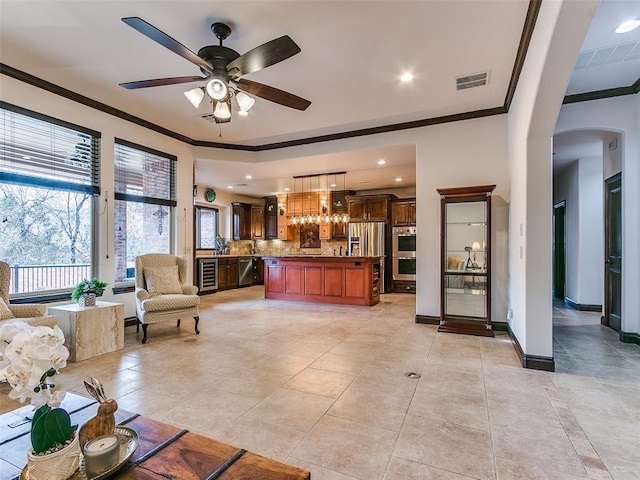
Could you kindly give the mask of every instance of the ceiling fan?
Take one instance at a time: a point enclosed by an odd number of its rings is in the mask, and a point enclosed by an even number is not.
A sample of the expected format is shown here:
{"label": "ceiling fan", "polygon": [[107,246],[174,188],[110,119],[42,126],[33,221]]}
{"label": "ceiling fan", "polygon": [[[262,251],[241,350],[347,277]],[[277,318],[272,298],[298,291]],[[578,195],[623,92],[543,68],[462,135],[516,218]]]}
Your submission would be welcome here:
{"label": "ceiling fan", "polygon": [[285,91],[241,77],[278,63],[300,52],[300,48],[289,36],[285,35],[258,46],[242,55],[230,48],[223,46],[223,42],[231,33],[231,28],[224,23],[216,22],[211,25],[212,32],[219,40],[219,45],[204,46],[195,53],[176,40],[139,17],[125,17],[122,21],[144,35],[199,67],[204,76],[188,76],[164,78],[121,83],[120,86],[129,89],[135,89],[203,81],[207,82],[206,87],[199,87],[184,93],[197,109],[206,92],[211,99],[214,107],[214,115],[216,123],[225,123],[231,120],[231,97],[235,96],[240,108],[240,114],[245,114],[253,104],[255,100],[242,92],[245,92],[281,105],[303,111],[309,107],[310,101]]}

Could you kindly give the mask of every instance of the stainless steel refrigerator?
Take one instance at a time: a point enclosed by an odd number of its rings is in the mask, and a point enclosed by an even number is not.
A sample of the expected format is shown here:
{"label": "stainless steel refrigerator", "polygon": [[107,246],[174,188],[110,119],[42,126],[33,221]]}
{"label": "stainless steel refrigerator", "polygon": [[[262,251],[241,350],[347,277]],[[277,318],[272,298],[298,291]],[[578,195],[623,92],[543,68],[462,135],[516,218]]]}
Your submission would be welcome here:
{"label": "stainless steel refrigerator", "polygon": [[385,285],[386,239],[386,222],[365,222],[363,223],[349,223],[348,230],[348,255],[353,256],[373,256],[382,257],[381,262],[381,277],[383,281],[381,288],[381,292],[386,292]]}

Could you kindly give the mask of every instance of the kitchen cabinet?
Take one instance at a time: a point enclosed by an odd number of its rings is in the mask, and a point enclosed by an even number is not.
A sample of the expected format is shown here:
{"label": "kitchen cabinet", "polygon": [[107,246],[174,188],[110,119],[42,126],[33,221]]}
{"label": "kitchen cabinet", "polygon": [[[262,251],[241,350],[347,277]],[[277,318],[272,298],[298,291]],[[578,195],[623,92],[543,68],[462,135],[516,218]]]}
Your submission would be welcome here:
{"label": "kitchen cabinet", "polygon": [[260,240],[265,239],[265,207],[261,206],[255,206],[255,205],[251,207],[251,240]]}
{"label": "kitchen cabinet", "polygon": [[251,209],[252,205],[250,204],[238,202],[232,202],[232,236],[234,240],[252,240],[252,226]]}
{"label": "kitchen cabinet", "polygon": [[253,257],[253,285],[264,285],[264,263],[262,257]]}
{"label": "kitchen cabinet", "polygon": [[[347,195],[354,195],[355,191],[345,190],[333,191],[331,194],[331,214],[340,214],[348,213],[347,201],[346,199]],[[348,236],[348,223],[340,222],[335,223],[331,222],[331,238],[335,240],[346,240]]]}
{"label": "kitchen cabinet", "polygon": [[218,290],[230,289],[238,287],[238,256],[228,257],[222,257],[222,256],[218,258]]}
{"label": "kitchen cabinet", "polygon": [[416,226],[416,199],[400,199],[392,203],[392,226]]}
{"label": "kitchen cabinet", "polygon": [[493,336],[491,320],[491,194],[496,185],[471,187],[447,188],[438,189],[441,199],[441,313],[438,331],[450,333],[458,333],[485,336]]}
{"label": "kitchen cabinet", "polygon": [[381,222],[388,221],[390,212],[389,205],[391,200],[396,198],[396,195],[373,195],[351,196],[346,197],[348,213],[350,218],[350,222]]}
{"label": "kitchen cabinet", "polygon": [[278,216],[279,212],[278,205],[278,201],[277,197],[273,196],[267,196],[269,197],[264,197],[265,201],[265,239],[269,240],[278,238]]}

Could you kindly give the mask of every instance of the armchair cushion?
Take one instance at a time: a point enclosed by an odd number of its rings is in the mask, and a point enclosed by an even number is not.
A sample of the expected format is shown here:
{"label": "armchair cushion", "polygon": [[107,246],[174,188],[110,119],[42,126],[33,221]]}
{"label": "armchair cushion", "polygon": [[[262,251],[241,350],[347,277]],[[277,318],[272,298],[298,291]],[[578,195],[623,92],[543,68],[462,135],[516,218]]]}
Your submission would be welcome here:
{"label": "armchair cushion", "polygon": [[196,295],[185,295],[181,293],[179,294],[168,294],[155,296],[141,302],[141,305],[144,310],[148,312],[157,311],[165,311],[187,309],[199,305],[200,301],[200,297]]}
{"label": "armchair cushion", "polygon": [[43,304],[16,304],[14,305],[10,304],[9,307],[13,313],[15,317],[20,318],[27,318],[45,316],[47,312],[47,307]]}
{"label": "armchair cushion", "polygon": [[4,300],[0,297],[0,320],[4,320],[12,318],[16,317],[15,316],[11,309],[10,310]]}
{"label": "armchair cushion", "polygon": [[144,268],[144,273],[147,290],[151,296],[166,294],[182,294],[182,288],[179,280],[178,269],[178,265],[171,265],[173,266],[155,267]]}

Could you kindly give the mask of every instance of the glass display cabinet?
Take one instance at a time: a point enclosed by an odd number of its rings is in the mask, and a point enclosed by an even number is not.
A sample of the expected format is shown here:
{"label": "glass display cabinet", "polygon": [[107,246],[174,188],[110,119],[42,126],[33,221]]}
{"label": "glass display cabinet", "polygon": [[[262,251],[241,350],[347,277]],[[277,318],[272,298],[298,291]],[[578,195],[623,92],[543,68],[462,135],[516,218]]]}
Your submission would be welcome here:
{"label": "glass display cabinet", "polygon": [[437,190],[441,197],[441,310],[439,331],[444,332],[488,336],[494,336],[491,324],[491,195],[496,185],[470,187],[442,188]]}

